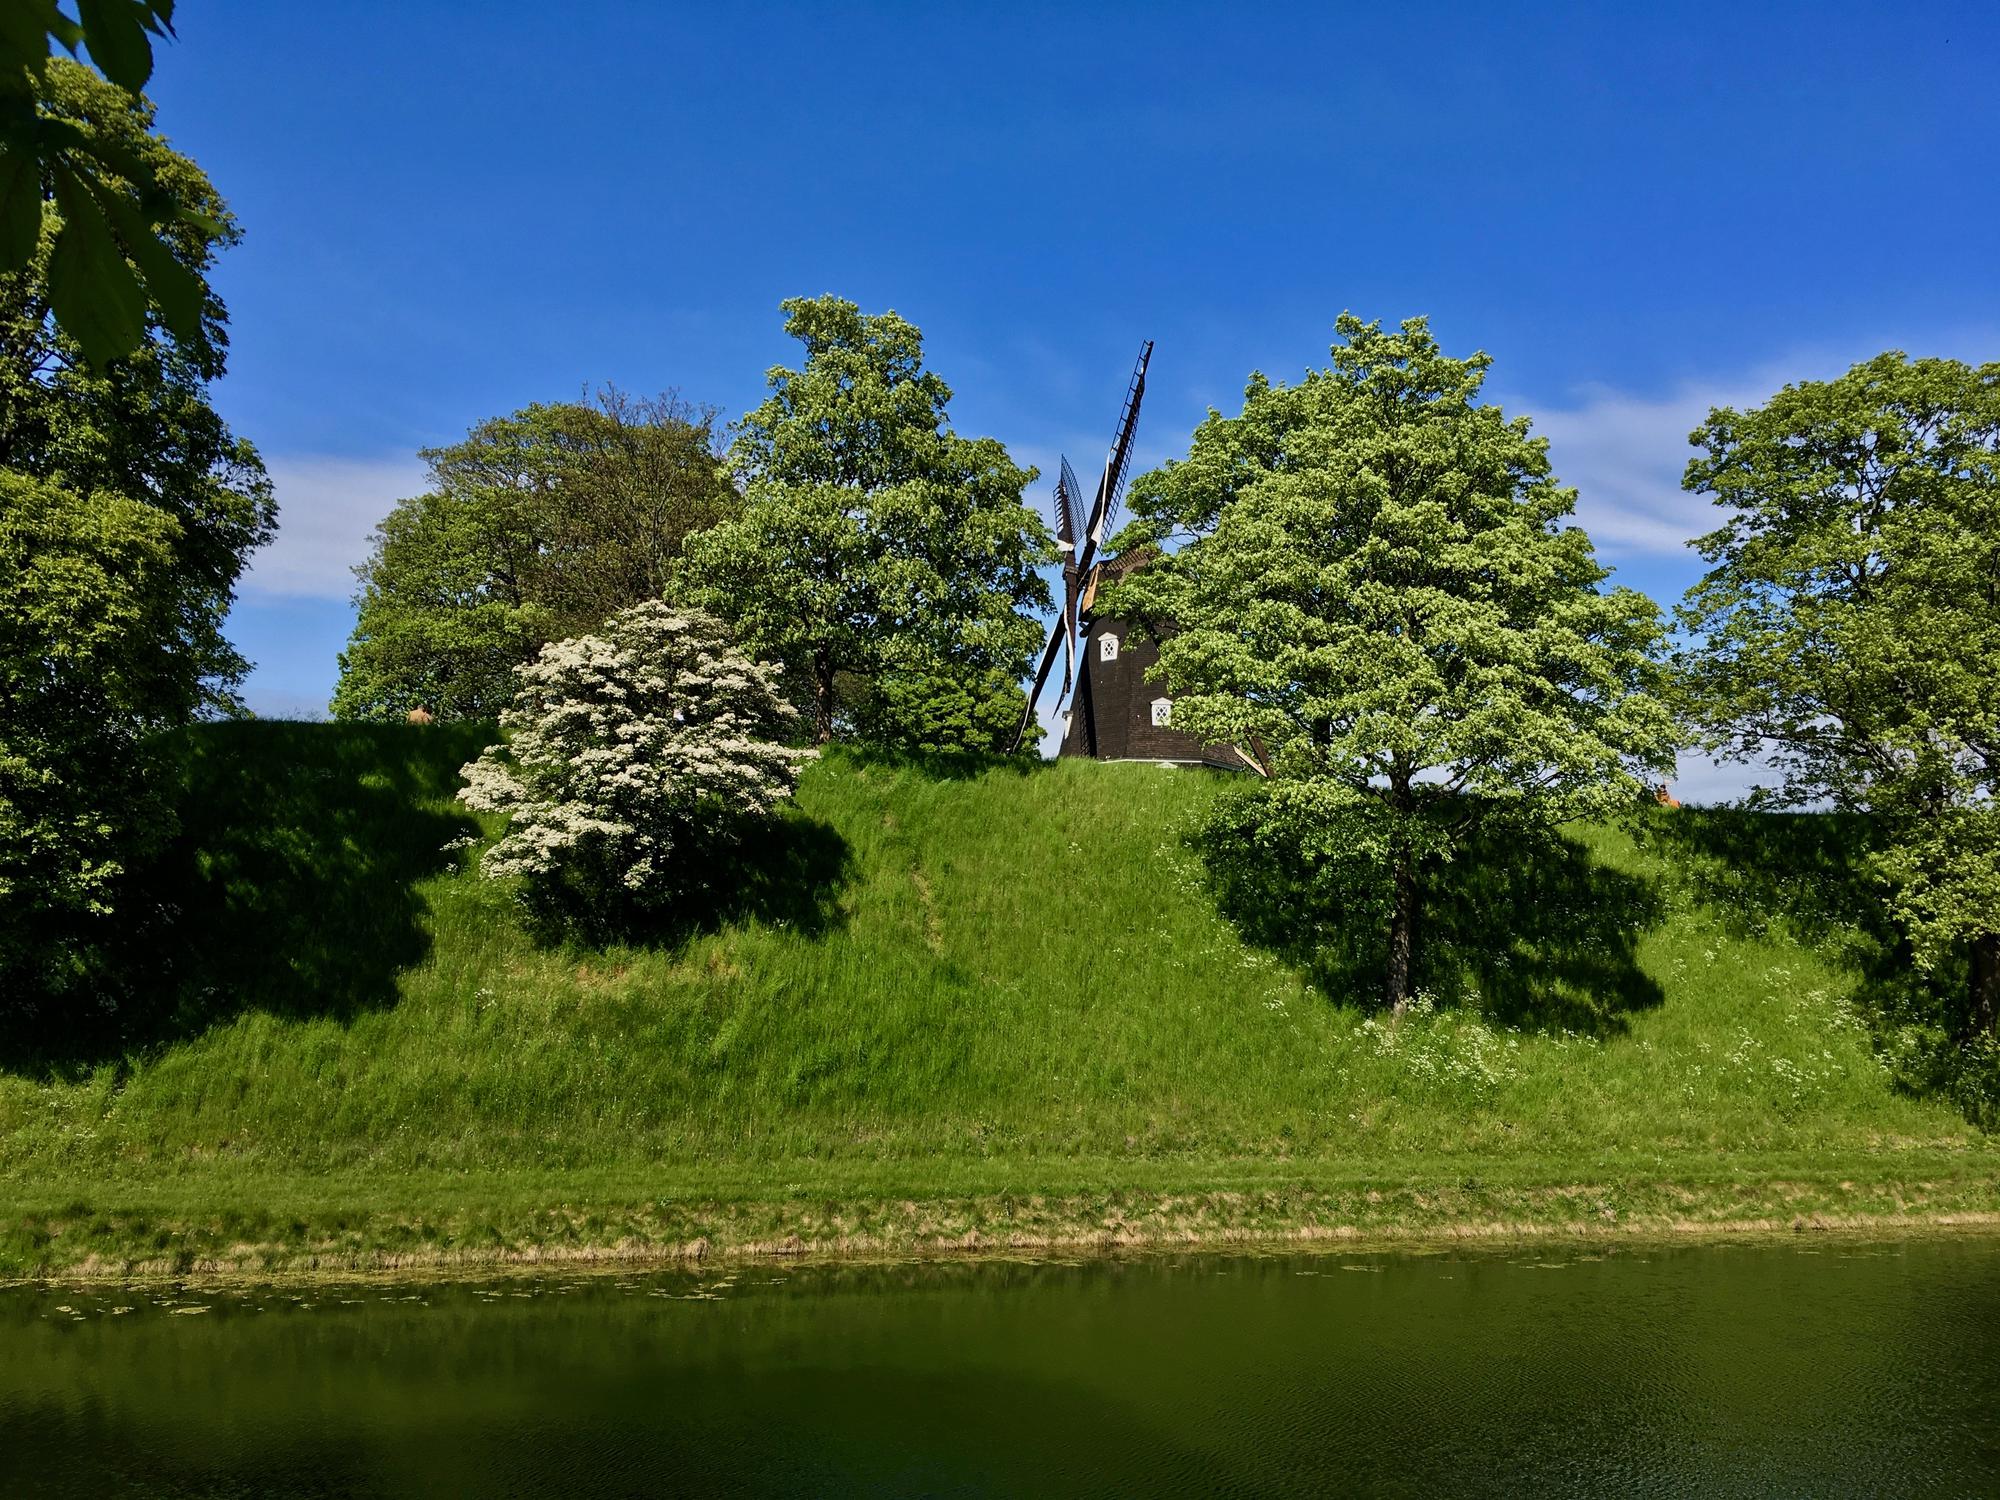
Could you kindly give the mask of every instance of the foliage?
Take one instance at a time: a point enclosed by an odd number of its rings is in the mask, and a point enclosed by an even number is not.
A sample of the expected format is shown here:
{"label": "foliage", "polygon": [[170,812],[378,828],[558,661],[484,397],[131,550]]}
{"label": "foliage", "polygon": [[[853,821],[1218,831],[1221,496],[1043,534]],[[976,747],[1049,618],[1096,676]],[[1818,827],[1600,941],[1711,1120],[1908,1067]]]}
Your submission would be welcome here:
{"label": "foliage", "polygon": [[[864,689],[851,694],[850,712],[856,737],[869,744],[921,752],[978,752],[1006,754],[1013,745],[1026,710],[1026,694],[1019,679],[1001,666],[974,674],[920,659],[913,661],[894,660]],[[1031,723],[1021,746],[1032,750],[1043,734],[1040,723]]]}
{"label": "foliage", "polygon": [[538,405],[478,424],[461,443],[424,452],[433,484],[424,494],[400,501],[376,529],[370,559],[359,568],[358,617],[332,705],[339,718],[400,719],[419,706],[446,720],[495,717],[512,693],[512,671],[546,642],[594,629],[618,610],[661,595],[686,539],[730,512],[735,499],[715,460],[712,413],[668,395],[639,400],[607,387],[595,401]]}
{"label": "foliage", "polygon": [[1967,981],[1953,1009],[1962,1036],[2000,1033],[2000,622],[2000,363],[1980,367],[1889,352],[1832,381],[1798,383],[1749,412],[1715,409],[1697,432],[1684,486],[1714,495],[1726,522],[1697,543],[1711,570],[1688,594],[1680,619],[1698,641],[1682,658],[1691,708],[1721,755],[1775,766],[1779,784],[1758,790],[1760,802],[1869,810],[1880,822],[1875,867],[1920,968],[1937,974],[1964,966]]}
{"label": "foliage", "polygon": [[465,767],[464,802],[475,809],[512,814],[509,830],[482,858],[481,868],[490,879],[520,878],[528,911],[543,927],[601,940],[666,915],[693,893],[731,878],[729,854],[752,823],[769,817],[791,796],[800,763],[812,753],[782,744],[797,713],[778,693],[775,670],[746,659],[713,618],[650,601],[615,614],[601,633],[553,643],[517,672],[519,692],[500,722],[512,737]]}
{"label": "foliage", "polygon": [[896,314],[864,315],[851,301],[822,297],[783,302],[787,329],[805,348],[803,367],[769,372],[770,397],[741,421],[729,457],[745,493],[743,513],[703,534],[690,546],[684,584],[688,598],[730,621],[755,655],[784,662],[794,693],[810,701],[813,736],[823,744],[845,720],[892,744],[922,745],[941,730],[925,690],[943,675],[974,685],[979,703],[943,711],[958,744],[994,744],[995,694],[1019,706],[998,683],[1019,681],[1042,631],[1028,610],[1047,605],[1048,593],[1035,568],[1052,555],[1048,530],[1020,501],[1036,472],[1015,466],[998,440],[962,438],[946,425],[950,388],[923,364],[920,331]]}
{"label": "foliage", "polygon": [[223,223],[201,193],[183,194],[173,176],[157,173],[154,161],[96,118],[50,104],[81,88],[104,89],[81,65],[53,56],[52,41],[74,56],[84,46],[126,106],[151,115],[140,94],[154,67],[151,38],[172,36],[173,0],[79,0],[80,23],[66,15],[55,0],[13,0],[0,11],[0,272],[18,272],[47,253],[48,312],[98,369],[141,348],[152,317],[184,341],[198,338],[206,315],[207,288],[181,252],[188,232],[211,239],[223,234]]}
{"label": "foliage", "polygon": [[102,992],[101,925],[118,904],[132,863],[148,855],[171,825],[158,790],[169,769],[156,737],[174,702],[175,664],[165,645],[174,638],[176,523],[159,509],[117,494],[78,495],[52,483],[0,470],[0,978],[1,1010]]}
{"label": "foliage", "polygon": [[[131,357],[102,372],[85,365],[75,340],[47,319],[51,269],[46,248],[26,271],[0,277],[0,467],[51,480],[78,494],[113,493],[155,505],[178,525],[175,577],[180,589],[174,652],[183,669],[170,692],[177,705],[165,716],[182,720],[198,711],[229,711],[246,664],[223,635],[222,624],[246,560],[272,533],[276,508],[255,448],[234,436],[209,402],[207,386],[225,372],[228,315],[218,296],[207,290],[199,326],[191,336],[156,327]],[[241,237],[227,209],[198,167],[151,133],[152,113],[81,68],[58,60],[50,65],[50,110],[92,122],[184,200],[201,206],[210,229],[182,223],[173,230],[174,252],[191,273],[206,279],[218,253]]]}
{"label": "foliage", "polygon": [[1205,741],[1250,747],[1272,778],[1257,806],[1279,825],[1373,873],[1386,931],[1386,1004],[1408,1003],[1424,866],[1447,860],[1496,815],[1533,828],[1635,805],[1642,772],[1670,765],[1675,732],[1669,710],[1654,694],[1660,623],[1652,602],[1628,588],[1607,589],[1586,533],[1563,523],[1576,497],[1552,478],[1544,441],[1478,398],[1490,359],[1445,357],[1421,318],[1393,333],[1343,314],[1331,366],[1287,387],[1253,375],[1239,417],[1209,413],[1185,458],[1137,479],[1121,548],[1184,541],[1179,551],[1126,577],[1103,607],[1152,622],[1163,637],[1158,672],[1175,693],[1175,724]]}
{"label": "foliage", "polygon": [[[254,449],[233,436],[208,401],[207,383],[224,372],[226,310],[204,289],[201,318],[191,334],[156,326],[132,356],[100,371],[84,363],[77,341],[47,316],[57,266],[46,240],[28,268],[0,276],[0,529],[4,534],[5,686],[0,695],[0,739],[7,761],[5,863],[21,889],[9,903],[9,995],[47,999],[90,991],[108,1004],[116,987],[105,971],[117,927],[130,936],[147,913],[122,909],[124,876],[170,826],[169,785],[157,732],[202,715],[233,712],[244,663],[221,628],[247,555],[271,536],[274,512],[269,485]],[[173,251],[189,275],[204,279],[217,251],[237,238],[226,209],[199,169],[150,133],[151,111],[79,66],[58,59],[47,66],[44,106],[53,116],[84,122],[138,160],[183,201],[202,205],[207,229],[183,220],[172,229]]]}

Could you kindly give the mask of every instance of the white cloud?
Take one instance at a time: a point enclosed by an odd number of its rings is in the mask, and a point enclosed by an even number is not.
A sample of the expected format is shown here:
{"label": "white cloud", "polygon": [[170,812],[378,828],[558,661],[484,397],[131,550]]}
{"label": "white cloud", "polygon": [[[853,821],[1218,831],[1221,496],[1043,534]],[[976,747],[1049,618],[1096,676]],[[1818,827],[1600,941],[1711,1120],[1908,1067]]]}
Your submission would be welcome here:
{"label": "white cloud", "polygon": [[1790,382],[1832,379],[1882,348],[1899,348],[1974,361],[1989,358],[1995,336],[1990,331],[1962,329],[1941,334],[1908,331],[1821,345],[1804,345],[1743,370],[1690,380],[1662,394],[1640,395],[1593,383],[1574,389],[1567,405],[1509,394],[1501,402],[1510,413],[1529,412],[1536,432],[1549,440],[1553,468],[1563,483],[1579,490],[1578,518],[1603,555],[1613,558],[1692,556],[1687,542],[1716,528],[1720,516],[1708,497],[1683,492],[1679,481],[1693,450],[1687,438],[1714,407],[1759,407]]}
{"label": "white cloud", "polygon": [[254,555],[243,583],[244,592],[264,595],[346,600],[355,589],[352,567],[366,558],[371,530],[397,500],[421,492],[427,473],[415,457],[360,459],[316,455],[288,455],[267,459],[279,507],[277,536],[271,544]]}
{"label": "white cloud", "polygon": [[1054,703],[1055,689],[1060,686],[1060,662],[1057,663],[1053,680],[1045,686],[1042,700],[1037,706],[1037,718],[1045,733],[1038,747],[1042,759],[1053,759],[1058,756],[1068,727],[1068,702],[1059,707]]}
{"label": "white cloud", "polygon": [[1565,409],[1522,403],[1533,415],[1535,431],[1549,440],[1551,460],[1560,481],[1579,490],[1577,519],[1606,557],[1681,556],[1691,539],[1715,528],[1716,521],[1710,499],[1681,490],[1680,479],[1692,451],[1687,438],[1714,406],[1748,406],[1766,399],[1782,381],[1746,379],[1725,384],[1689,384],[1661,397],[1640,397],[1601,387],[1586,389],[1582,404]]}

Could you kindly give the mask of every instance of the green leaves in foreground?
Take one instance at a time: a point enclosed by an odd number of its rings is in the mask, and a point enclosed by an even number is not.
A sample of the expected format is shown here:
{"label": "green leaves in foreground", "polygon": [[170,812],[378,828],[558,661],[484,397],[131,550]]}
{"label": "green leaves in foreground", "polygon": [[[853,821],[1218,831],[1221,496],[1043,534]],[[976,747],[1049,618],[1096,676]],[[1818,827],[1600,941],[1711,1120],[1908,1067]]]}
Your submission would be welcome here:
{"label": "green leaves in foreground", "polygon": [[78,20],[66,15],[56,0],[10,0],[0,11],[0,69],[10,84],[22,72],[39,79],[52,53],[52,42],[75,58],[83,47],[106,78],[129,93],[137,94],[149,81],[153,67],[151,37],[170,38],[175,0],[77,0]]}
{"label": "green leaves in foreground", "polygon": [[166,189],[141,158],[87,119],[57,117],[45,109],[53,70],[69,65],[53,57],[53,45],[75,55],[84,47],[105,78],[137,101],[154,65],[150,37],[171,37],[173,0],[79,0],[80,22],[72,20],[51,0],[8,0],[0,24],[0,272],[19,272],[32,263],[47,233],[54,236],[47,269],[48,298],[56,323],[77,340],[88,362],[99,367],[131,354],[143,341],[149,308],[181,340],[198,338],[205,296],[200,278],[175,255],[166,231],[177,219],[214,236],[222,226]]}

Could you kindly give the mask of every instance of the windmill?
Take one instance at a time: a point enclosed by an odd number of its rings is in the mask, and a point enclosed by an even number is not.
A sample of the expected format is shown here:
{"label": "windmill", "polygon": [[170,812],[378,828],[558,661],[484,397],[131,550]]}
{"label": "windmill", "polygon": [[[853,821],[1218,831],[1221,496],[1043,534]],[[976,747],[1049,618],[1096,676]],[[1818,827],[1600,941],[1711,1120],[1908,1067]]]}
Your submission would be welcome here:
{"label": "windmill", "polygon": [[1086,512],[1080,485],[1066,457],[1061,460],[1054,504],[1057,537],[1062,549],[1063,585],[1062,610],[1042,653],[1012,749],[1017,751],[1035,714],[1037,703],[1059,653],[1064,661],[1063,678],[1055,700],[1058,707],[1066,700],[1076,680],[1077,644],[1086,589],[1101,543],[1112,531],[1126,481],[1153,342],[1149,339],[1142,347],[1130,379],[1119,421],[1094,495]]}

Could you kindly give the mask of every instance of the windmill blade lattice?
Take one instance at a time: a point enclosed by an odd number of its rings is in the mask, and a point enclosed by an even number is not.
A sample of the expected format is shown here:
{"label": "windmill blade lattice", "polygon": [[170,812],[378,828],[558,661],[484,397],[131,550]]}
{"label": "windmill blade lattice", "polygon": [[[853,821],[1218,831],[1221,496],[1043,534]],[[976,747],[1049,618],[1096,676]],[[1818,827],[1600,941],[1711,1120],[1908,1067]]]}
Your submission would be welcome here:
{"label": "windmill blade lattice", "polygon": [[1073,565],[1075,558],[1075,546],[1083,537],[1086,527],[1081,486],[1066,456],[1061,458],[1057,490],[1058,533],[1070,547],[1071,554],[1067,562]]}

